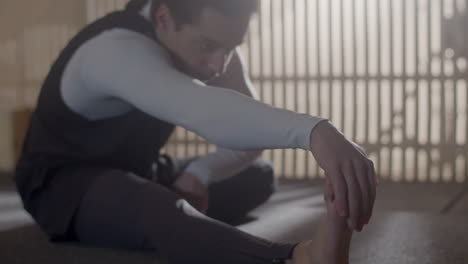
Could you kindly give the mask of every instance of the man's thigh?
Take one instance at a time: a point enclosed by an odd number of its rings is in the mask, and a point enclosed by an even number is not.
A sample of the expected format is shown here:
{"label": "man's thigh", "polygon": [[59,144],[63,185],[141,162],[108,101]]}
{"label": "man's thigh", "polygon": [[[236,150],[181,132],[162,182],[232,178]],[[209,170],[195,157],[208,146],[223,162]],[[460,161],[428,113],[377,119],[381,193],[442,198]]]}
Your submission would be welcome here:
{"label": "man's thigh", "polygon": [[107,247],[137,249],[150,247],[147,243],[149,234],[147,227],[148,219],[159,220],[153,225],[167,226],[169,221],[177,221],[177,217],[171,217],[170,213],[176,212],[175,205],[180,198],[164,187],[130,173],[118,170],[108,170],[97,177],[84,197],[74,219],[74,228],[75,234],[79,241],[91,245]]}
{"label": "man's thigh", "polygon": [[210,193],[209,207],[207,215],[216,219],[228,222],[237,220],[243,217],[250,211],[266,202],[276,190],[276,181],[271,162],[261,159],[257,159],[246,169],[234,176],[224,181],[211,185],[209,189]]}

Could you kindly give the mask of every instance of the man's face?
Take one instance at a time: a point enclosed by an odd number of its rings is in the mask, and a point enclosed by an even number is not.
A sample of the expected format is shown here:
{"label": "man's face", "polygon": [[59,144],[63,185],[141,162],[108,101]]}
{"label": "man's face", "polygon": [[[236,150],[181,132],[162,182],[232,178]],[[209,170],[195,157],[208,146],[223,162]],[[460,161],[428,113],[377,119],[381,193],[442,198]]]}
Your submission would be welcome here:
{"label": "man's face", "polygon": [[159,38],[172,54],[179,70],[192,77],[204,81],[208,81],[224,73],[229,62],[236,47],[240,45],[244,40],[250,19],[250,14],[243,17],[233,18],[224,15],[211,7],[207,7],[202,10],[199,18],[192,24],[183,24],[177,29],[174,22],[171,17],[165,26],[158,26],[157,30]]}

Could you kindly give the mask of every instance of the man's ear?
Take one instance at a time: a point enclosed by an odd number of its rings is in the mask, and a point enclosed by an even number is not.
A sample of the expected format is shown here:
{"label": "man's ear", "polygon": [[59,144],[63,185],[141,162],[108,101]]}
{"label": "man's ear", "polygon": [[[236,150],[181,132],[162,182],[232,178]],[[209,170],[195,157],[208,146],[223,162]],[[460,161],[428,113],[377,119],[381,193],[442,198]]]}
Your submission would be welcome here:
{"label": "man's ear", "polygon": [[175,26],[175,22],[172,16],[172,14],[170,10],[167,6],[166,4],[163,4],[157,8],[154,12],[154,21],[159,31],[161,30],[164,31],[174,30]]}

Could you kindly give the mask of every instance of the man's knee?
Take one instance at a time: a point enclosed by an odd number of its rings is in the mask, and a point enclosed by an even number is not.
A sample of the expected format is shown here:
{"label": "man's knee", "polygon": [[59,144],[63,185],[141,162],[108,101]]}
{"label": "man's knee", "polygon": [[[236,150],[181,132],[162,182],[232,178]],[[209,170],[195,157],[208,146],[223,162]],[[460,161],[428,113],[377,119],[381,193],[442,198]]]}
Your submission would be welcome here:
{"label": "man's knee", "polygon": [[249,173],[251,178],[251,183],[255,185],[257,190],[263,194],[268,198],[276,191],[277,187],[277,180],[275,176],[272,162],[264,159],[256,159],[252,164],[249,169]]}

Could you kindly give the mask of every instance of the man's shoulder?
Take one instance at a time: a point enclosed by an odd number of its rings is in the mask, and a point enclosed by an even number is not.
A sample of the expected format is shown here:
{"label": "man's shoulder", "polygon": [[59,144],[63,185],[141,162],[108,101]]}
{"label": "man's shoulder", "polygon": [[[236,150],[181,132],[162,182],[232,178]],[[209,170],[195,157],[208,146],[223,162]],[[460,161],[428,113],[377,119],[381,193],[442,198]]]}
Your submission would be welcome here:
{"label": "man's shoulder", "polygon": [[115,63],[124,64],[130,60],[138,60],[142,64],[149,61],[158,61],[163,64],[166,65],[169,60],[163,48],[155,41],[140,33],[126,29],[114,29],[108,30],[89,40],[81,46],[76,55],[80,58],[81,63],[85,65],[91,66],[91,68],[98,67],[108,63]]}
{"label": "man's shoulder", "polygon": [[136,49],[137,47],[140,49],[145,49],[145,47],[151,48],[152,50],[160,46],[154,41],[140,33],[127,29],[120,28],[116,28],[105,31],[97,36],[89,40],[85,45],[90,47],[99,49],[101,51],[104,49]]}

